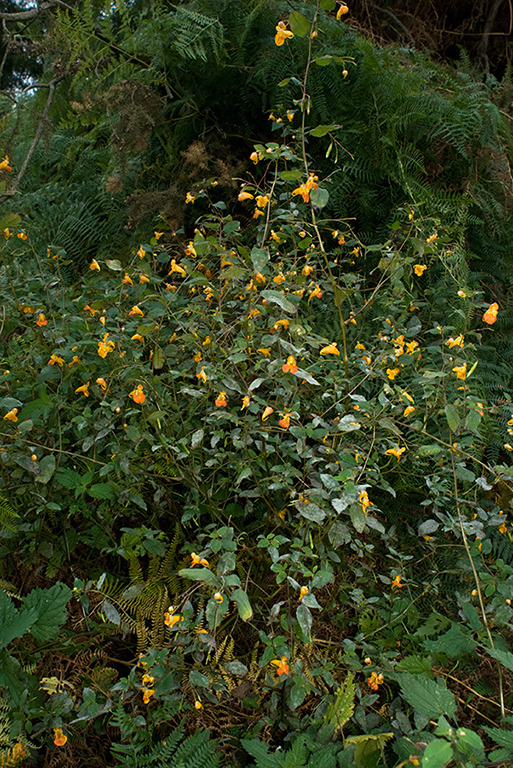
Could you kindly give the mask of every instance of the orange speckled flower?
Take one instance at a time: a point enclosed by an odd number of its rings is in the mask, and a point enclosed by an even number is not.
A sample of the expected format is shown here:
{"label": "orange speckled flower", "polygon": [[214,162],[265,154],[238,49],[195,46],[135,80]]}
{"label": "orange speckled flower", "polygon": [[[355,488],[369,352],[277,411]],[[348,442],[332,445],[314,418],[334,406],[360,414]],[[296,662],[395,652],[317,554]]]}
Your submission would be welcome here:
{"label": "orange speckled flower", "polygon": [[225,391],[221,391],[215,401],[215,405],[218,407],[226,407],[227,405],[226,393]]}
{"label": "orange speckled flower", "polygon": [[131,397],[135,403],[142,404],[146,401],[146,397],[143,391],[143,385],[139,384],[133,391],[129,393],[129,397]]}

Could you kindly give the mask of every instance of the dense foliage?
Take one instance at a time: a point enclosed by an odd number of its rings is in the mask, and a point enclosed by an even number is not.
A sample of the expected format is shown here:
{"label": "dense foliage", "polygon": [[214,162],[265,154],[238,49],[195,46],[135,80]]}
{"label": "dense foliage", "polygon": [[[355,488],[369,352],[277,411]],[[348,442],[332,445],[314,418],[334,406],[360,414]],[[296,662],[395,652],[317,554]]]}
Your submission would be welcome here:
{"label": "dense foliage", "polygon": [[328,0],[287,4],[200,1],[175,5],[57,6],[46,20],[43,85],[4,101],[0,286],[5,300],[2,321],[0,468],[0,764],[138,766],[422,766],[508,764],[513,756],[510,630],[513,575],[511,508],[513,409],[509,393],[511,371],[493,356],[510,354],[507,241],[511,228],[510,131],[499,105],[509,83],[490,90],[466,71],[454,72],[410,51],[381,49],[347,27],[348,6]]}

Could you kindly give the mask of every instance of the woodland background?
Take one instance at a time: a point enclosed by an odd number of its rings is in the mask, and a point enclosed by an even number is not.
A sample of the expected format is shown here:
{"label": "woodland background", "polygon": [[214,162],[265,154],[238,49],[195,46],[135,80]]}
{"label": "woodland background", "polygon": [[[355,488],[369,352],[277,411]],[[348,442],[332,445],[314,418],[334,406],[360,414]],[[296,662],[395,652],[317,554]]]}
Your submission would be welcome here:
{"label": "woodland background", "polygon": [[513,428],[512,183],[513,9],[509,0],[439,2],[302,0],[139,0],[118,2],[45,0],[36,7],[0,1],[0,288],[3,298],[0,329],[0,766],[228,766],[348,768],[510,765],[513,758],[513,529],[511,523]]}

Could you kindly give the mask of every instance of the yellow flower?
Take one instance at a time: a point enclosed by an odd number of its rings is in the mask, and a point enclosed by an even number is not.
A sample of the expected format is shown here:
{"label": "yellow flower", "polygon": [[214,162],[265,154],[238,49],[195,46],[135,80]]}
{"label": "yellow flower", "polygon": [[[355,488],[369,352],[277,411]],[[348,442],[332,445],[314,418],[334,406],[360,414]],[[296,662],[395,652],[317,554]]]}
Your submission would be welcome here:
{"label": "yellow flower", "polygon": [[67,741],[67,736],[63,732],[62,728],[58,727],[59,728],[53,728],[54,734],[54,744],[59,747],[65,745]]}
{"label": "yellow flower", "polygon": [[377,691],[379,685],[383,684],[383,675],[381,674],[378,675],[376,672],[372,672],[370,677],[366,680],[369,687],[373,690]]}
{"label": "yellow flower", "polygon": [[211,339],[209,335],[207,335],[205,339],[202,343],[203,346],[209,345],[211,343]]}
{"label": "yellow flower", "polygon": [[197,257],[197,253],[194,247],[193,241],[189,241],[189,243],[186,249],[185,248],[185,253],[186,255],[190,255],[194,257]]}
{"label": "yellow flower", "polygon": [[302,600],[305,595],[308,594],[308,587],[304,586],[303,585],[300,589],[299,600]]}
{"label": "yellow flower", "polygon": [[[255,275],[255,279],[257,283],[263,284],[266,282],[266,278],[265,277],[261,272],[257,272]],[[258,314],[261,314],[259,313],[261,312],[257,311]]]}
{"label": "yellow flower", "polygon": [[143,703],[148,704],[151,698],[155,693],[154,689],[143,689]]}
{"label": "yellow flower", "polygon": [[273,230],[271,230],[271,232],[270,239],[271,239],[278,243],[280,242],[280,238],[278,234]]}
{"label": "yellow flower", "polygon": [[144,274],[140,274],[139,279],[139,283],[141,284],[148,283],[150,282],[150,278],[146,275]]}
{"label": "yellow flower", "polygon": [[416,275],[420,277],[424,272],[427,268],[427,265],[415,264],[413,268]]}
{"label": "yellow flower", "polygon": [[198,363],[201,361],[202,357],[202,355],[201,351],[198,351],[194,357],[194,361]]}
{"label": "yellow flower", "polygon": [[489,307],[483,315],[482,320],[486,323],[491,325],[496,322],[499,307],[497,303],[493,302]]}
{"label": "yellow flower", "polygon": [[193,195],[189,192],[188,191],[186,195],[185,202],[186,204],[193,203],[195,202],[196,196]]}
{"label": "yellow flower", "polygon": [[8,239],[12,236],[11,235],[9,228],[6,228],[3,230],[5,238]]}
{"label": "yellow flower", "polygon": [[327,346],[323,347],[320,351],[320,354],[323,355],[331,354],[336,355],[340,355],[340,352],[337,347],[337,343],[336,342],[332,342]]}
{"label": "yellow flower", "polygon": [[201,710],[203,707],[202,703],[198,700],[196,700],[195,705],[194,705],[196,710]]}
{"label": "yellow flower", "polygon": [[505,523],[503,523],[498,527],[499,532],[503,533],[503,534],[507,532],[507,527]]}
{"label": "yellow flower", "polygon": [[131,338],[131,340],[138,340],[142,342],[144,342],[144,339],[142,335],[137,333],[138,334],[134,334]]}
{"label": "yellow flower", "polygon": [[252,199],[254,199],[254,195],[249,192],[245,191],[241,191],[238,196],[238,200],[241,201]]}
{"label": "yellow flower", "polygon": [[273,412],[273,408],[267,405],[262,415],[262,421],[265,421]]}
{"label": "yellow flower", "polygon": [[400,574],[396,575],[391,583],[391,587],[393,590],[402,588],[404,586],[401,582],[401,578]]}
{"label": "yellow flower", "polygon": [[322,296],[322,292],[320,289],[319,285],[315,284],[313,289],[312,290],[309,295],[309,301],[313,298],[321,298]]}
{"label": "yellow flower", "polygon": [[309,202],[311,189],[316,190],[319,188],[317,183],[318,177],[313,174],[310,174],[308,179],[305,183],[301,185],[292,192],[292,196],[301,195],[304,201],[305,202]]}
{"label": "yellow flower", "polygon": [[361,351],[366,350],[365,345],[359,342],[358,342],[355,347],[357,349]]}
{"label": "yellow flower", "polygon": [[136,305],[134,305],[131,310],[128,314],[131,316],[136,316],[136,315],[140,316],[144,316],[144,312]]}
{"label": "yellow flower", "polygon": [[419,346],[417,341],[414,340],[410,342],[407,342],[405,346],[405,350],[407,354],[412,355],[415,353],[417,347]]}
{"label": "yellow flower", "polygon": [[467,364],[465,363],[461,366],[456,366],[452,368],[452,371],[455,375],[457,379],[465,380],[466,378]]}
{"label": "yellow flower", "polygon": [[409,415],[415,411],[415,407],[413,406],[407,406],[404,411],[403,414],[404,417],[408,417]]}
{"label": "yellow flower", "polygon": [[5,420],[9,420],[13,422],[19,421],[18,420],[17,416],[18,410],[18,408],[14,408],[4,415],[3,419]]}
{"label": "yellow flower", "polygon": [[387,376],[390,380],[394,380],[397,375],[399,374],[400,370],[401,369],[397,368],[392,369],[388,368],[386,371]]}
{"label": "yellow flower", "polygon": [[438,233],[435,231],[434,233],[427,238],[426,243],[429,244],[430,244],[435,241],[438,237]]}
{"label": "yellow flower", "polygon": [[269,200],[268,196],[262,195],[258,195],[256,198],[256,205],[260,208],[264,208],[268,205],[269,201]]}
{"label": "yellow flower", "polygon": [[[171,262],[170,267],[168,274],[171,274],[175,272],[178,273],[183,276],[186,277],[187,273],[186,273],[185,269],[176,263],[176,262],[174,258]],[[194,255],[196,255],[196,252],[194,252]]]}
{"label": "yellow flower", "polygon": [[289,121],[290,122],[293,120],[295,112],[294,111],[289,109],[286,113],[287,118]]}
{"label": "yellow flower", "polygon": [[136,255],[140,257],[138,258],[144,258],[146,252],[145,251],[141,245]]}
{"label": "yellow flower", "polygon": [[133,399],[135,403],[142,404],[145,402],[146,397],[143,391],[143,385],[139,384],[133,391],[129,393],[129,397]]}
{"label": "yellow flower", "polygon": [[364,514],[367,514],[367,510],[369,506],[373,505],[373,502],[370,501],[366,490],[362,490],[359,495],[359,502],[361,503]]}
{"label": "yellow flower", "polygon": [[0,162],[0,171],[7,170],[5,171],[11,172],[12,170],[11,166],[9,164],[9,159],[7,154],[4,159]]}
{"label": "yellow flower", "polygon": [[75,390],[75,394],[80,393],[80,392],[84,394],[84,396],[89,397],[89,386],[90,382],[88,381],[87,383],[79,387]]}
{"label": "yellow flower", "polygon": [[78,356],[74,355],[70,363],[68,363],[68,367],[72,367],[75,364],[80,363],[80,359]]}
{"label": "yellow flower", "polygon": [[278,676],[289,673],[289,666],[287,662],[287,656],[282,656],[280,660],[277,659],[270,662],[273,666],[277,667],[276,671]]}
{"label": "yellow flower", "polygon": [[338,21],[344,15],[348,13],[349,9],[347,5],[345,3],[341,3],[337,11],[336,18]]}
{"label": "yellow flower", "polygon": [[115,342],[111,340],[107,341],[108,333],[104,334],[104,335],[102,340],[98,342],[98,355],[104,359],[107,355],[107,354],[114,350],[115,346]]}
{"label": "yellow flower", "polygon": [[61,368],[64,364],[64,359],[55,354],[52,354],[49,361],[48,360],[48,365],[51,365],[58,364]]}
{"label": "yellow flower", "polygon": [[216,592],[213,597],[214,600],[219,604],[221,604],[222,603],[224,599],[222,594],[220,592]]}
{"label": "yellow flower", "polygon": [[456,346],[463,348],[464,346],[464,337],[461,333],[455,338],[451,337],[444,343],[451,348],[451,349]]}
{"label": "yellow flower", "polygon": [[282,46],[287,38],[293,38],[294,34],[290,31],[286,29],[286,22],[280,21],[276,27],[275,44],[278,46]]}
{"label": "yellow flower", "polygon": [[226,407],[227,405],[226,393],[225,391],[221,391],[215,401],[215,405],[218,407]]}
{"label": "yellow flower", "polygon": [[303,267],[302,272],[302,274],[305,276],[309,276],[314,269],[315,268],[308,264],[307,264]]}
{"label": "yellow flower", "polygon": [[242,398],[242,405],[240,409],[241,410],[243,410],[249,406],[250,402],[250,397],[247,395]]}
{"label": "yellow flower", "polygon": [[200,372],[196,374],[196,377],[204,383],[206,383],[207,379],[207,376],[205,372],[205,366],[202,366]]}
{"label": "yellow flower", "polygon": [[99,385],[102,391],[105,391],[107,388],[107,384],[104,378],[100,377],[98,378],[97,378],[95,383]]}
{"label": "yellow flower", "polygon": [[175,615],[174,613],[164,612],[164,624],[170,628],[172,628],[178,623],[183,621],[184,617],[180,615]]}
{"label": "yellow flower", "polygon": [[406,448],[404,447],[400,448],[396,447],[394,447],[385,451],[385,455],[392,455],[396,457],[399,462],[400,459],[402,454],[405,452]]}
{"label": "yellow flower", "polygon": [[251,152],[250,159],[254,162],[252,163],[257,164],[260,158],[258,154],[255,150],[252,154]]}
{"label": "yellow flower", "polygon": [[154,231],[154,235],[157,241],[164,235],[164,232],[160,232]]}
{"label": "yellow flower", "polygon": [[294,356],[290,355],[288,357],[286,362],[282,367],[283,372],[287,373],[288,372],[295,373],[298,369]]}
{"label": "yellow flower", "polygon": [[17,233],[17,235],[19,239],[24,241],[25,240],[28,238],[27,234],[23,232]]}
{"label": "yellow flower", "polygon": [[131,278],[128,274],[129,273],[125,273],[123,280],[122,278],[122,283],[124,284],[128,284],[132,286],[133,286],[133,282]]}
{"label": "yellow flower", "polygon": [[457,293],[458,296],[462,298],[465,298],[467,294],[466,293],[465,291],[461,290],[460,289]]}
{"label": "yellow flower", "polygon": [[196,565],[201,565],[208,568],[209,567],[209,562],[206,558],[202,558],[194,552],[192,552],[191,555],[191,567],[194,567]]}
{"label": "yellow flower", "polygon": [[273,278],[273,282],[279,284],[283,283],[286,279],[284,275],[280,272],[279,274],[274,277]]}
{"label": "yellow flower", "polygon": [[100,271],[100,267],[96,259],[92,259],[91,263],[89,267],[91,271],[92,270]]}
{"label": "yellow flower", "polygon": [[257,352],[263,355],[265,356],[263,357],[270,357],[271,355],[271,348],[260,348],[256,350],[258,351]]}

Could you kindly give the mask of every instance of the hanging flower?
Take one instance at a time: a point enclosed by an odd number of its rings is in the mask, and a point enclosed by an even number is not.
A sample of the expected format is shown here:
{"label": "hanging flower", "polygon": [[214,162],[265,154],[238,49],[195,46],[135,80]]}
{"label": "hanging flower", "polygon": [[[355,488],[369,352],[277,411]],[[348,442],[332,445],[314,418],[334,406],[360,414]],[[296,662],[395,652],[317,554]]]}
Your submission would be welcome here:
{"label": "hanging flower", "polygon": [[154,231],[154,236],[157,241],[164,235],[164,232],[160,232]]}
{"label": "hanging flower", "polygon": [[456,366],[452,368],[452,371],[455,375],[457,379],[464,380],[466,379],[467,364],[465,363],[461,366]]}
{"label": "hanging flower", "polygon": [[219,592],[216,592],[213,597],[216,603],[220,604],[222,603],[224,599],[223,595]]}
{"label": "hanging flower", "polygon": [[146,252],[145,251],[141,245],[139,249],[138,250],[136,255],[140,257],[138,258],[144,258]]}
{"label": "hanging flower", "polygon": [[97,259],[92,259],[92,260],[89,266],[90,270],[96,271],[100,271],[100,266],[96,260]]}
{"label": "hanging flower", "polygon": [[290,413],[286,413],[284,414],[283,414],[281,419],[278,422],[281,427],[285,429],[288,429],[290,425],[290,421],[291,415]]}
{"label": "hanging flower", "polygon": [[133,281],[131,278],[128,274],[129,273],[125,273],[123,280],[122,278],[122,283],[125,284],[129,284],[127,285],[133,286]]}
{"label": "hanging flower", "polygon": [[300,589],[299,600],[302,600],[305,595],[308,594],[308,587],[304,586],[303,585]]}
{"label": "hanging flower", "polygon": [[85,397],[89,397],[89,388],[90,382],[88,381],[87,383],[75,389],[75,394],[82,393],[83,393]]}
{"label": "hanging flower", "polygon": [[53,740],[55,745],[60,747],[65,745],[67,741],[67,736],[63,732],[62,728],[58,727],[53,729],[54,733],[54,740]]}
{"label": "hanging flower", "polygon": [[18,412],[18,408],[14,408],[9,411],[3,417],[4,420],[9,420],[13,422],[17,422],[18,420],[17,414]]}
{"label": "hanging flower", "polygon": [[194,247],[193,241],[189,241],[189,243],[185,250],[185,254],[188,255],[192,255],[193,257],[197,257],[197,253]]}
{"label": "hanging flower", "polygon": [[265,421],[273,412],[273,408],[267,405],[262,415],[262,421]]}
{"label": "hanging flower", "polygon": [[379,686],[379,685],[383,684],[383,675],[381,674],[378,675],[376,672],[372,672],[371,676],[367,679],[367,683],[369,687],[373,690],[377,691]]}
{"label": "hanging flower", "polygon": [[294,38],[294,34],[290,31],[286,29],[286,22],[280,21],[276,27],[275,44],[278,46],[282,46],[286,39]]}
{"label": "hanging flower", "polygon": [[195,374],[198,379],[204,383],[206,383],[207,379],[207,376],[205,372],[205,366],[202,366],[200,372],[196,374]]}
{"label": "hanging flower", "polygon": [[56,354],[52,354],[49,361],[48,360],[48,365],[51,365],[58,364],[61,368],[64,364],[64,359]]}
{"label": "hanging flower", "polygon": [[408,417],[409,415],[415,411],[415,407],[413,406],[407,406],[404,411],[403,414],[404,417]]}
{"label": "hanging flower", "polygon": [[219,392],[218,396],[215,401],[215,405],[218,407],[226,407],[227,405],[226,392],[224,391],[220,391],[222,392]]}
{"label": "hanging flower", "polygon": [[201,702],[202,701],[196,700],[194,705],[196,710],[200,710],[204,707],[203,706]]}
{"label": "hanging flower", "polygon": [[175,272],[185,277],[187,276],[187,274],[184,268],[178,264],[177,264],[175,259],[174,258],[171,262],[170,267],[168,274],[171,274]]}
{"label": "hanging flower", "polygon": [[427,268],[427,265],[415,264],[413,268],[416,275],[420,277],[424,272]]}
{"label": "hanging flower", "polygon": [[206,558],[202,558],[194,552],[192,552],[191,555],[191,567],[194,567],[196,565],[201,565],[208,568],[209,567],[209,562]]}
{"label": "hanging flower", "polygon": [[40,313],[38,318],[36,322],[36,326],[37,325],[40,327],[47,325],[47,321],[44,313]]}
{"label": "hanging flower", "polygon": [[104,378],[100,377],[98,378],[97,378],[95,383],[99,385],[102,391],[106,391],[107,389],[107,384]]}
{"label": "hanging flower", "polygon": [[242,405],[240,409],[241,411],[248,407],[250,403],[250,397],[247,395],[242,398]]}
{"label": "hanging flower", "polygon": [[320,289],[319,285],[315,284],[313,290],[310,292],[309,297],[309,301],[313,298],[321,298],[322,296],[322,292]]}
{"label": "hanging flower", "polygon": [[456,346],[462,348],[464,347],[464,336],[461,334],[455,338],[451,337],[444,343],[452,349]]}
{"label": "hanging flower", "polygon": [[258,163],[260,158],[257,152],[255,150],[252,154],[251,152],[250,158],[254,164],[256,164]]}
{"label": "hanging flower", "polygon": [[308,179],[305,183],[301,185],[292,192],[292,196],[301,195],[304,201],[305,202],[309,202],[310,196],[310,191],[319,189],[317,183],[318,177],[313,174],[310,174]]}
{"label": "hanging flower", "polygon": [[4,159],[0,162],[0,171],[2,171],[7,170],[5,171],[11,172],[12,170],[11,166],[9,164],[9,159],[7,154]]}
{"label": "hanging flower", "polygon": [[152,689],[142,689],[143,691],[143,702],[144,704],[148,704],[150,700],[154,695],[156,690]]}
{"label": "hanging flower", "polygon": [[95,309],[94,309],[88,305],[85,305],[83,309],[85,310],[83,311],[89,311],[90,315],[93,316],[96,314],[97,310]]}
{"label": "hanging flower", "polygon": [[276,671],[278,676],[285,674],[289,675],[289,666],[287,662],[287,656],[282,656],[280,660],[276,659],[271,661],[270,663],[277,668]]}
{"label": "hanging flower", "polygon": [[491,304],[483,315],[482,320],[486,323],[491,325],[496,322],[499,307],[497,303],[495,302]]}
{"label": "hanging flower", "polygon": [[399,374],[400,370],[401,369],[397,368],[392,369],[388,368],[386,371],[387,376],[390,380],[394,380],[397,375]]}
{"label": "hanging flower", "polygon": [[104,359],[107,355],[109,353],[115,349],[115,342],[111,340],[107,341],[109,333],[105,333],[102,340],[98,341],[98,355]]}
{"label": "hanging flower", "polygon": [[256,352],[261,354],[265,357],[270,357],[271,355],[271,348],[258,348]]}
{"label": "hanging flower", "polygon": [[144,342],[144,339],[142,335],[137,333],[131,337],[131,340],[137,340],[143,342]]}
{"label": "hanging flower", "polygon": [[130,315],[128,316],[144,316],[144,312],[136,305],[134,305],[128,314]]}
{"label": "hanging flower", "polygon": [[255,200],[256,204],[259,208],[266,208],[269,202],[269,197],[265,195],[258,195]]}
{"label": "hanging flower", "polygon": [[282,366],[282,369],[284,373],[290,372],[294,374],[298,369],[294,356],[290,355],[287,359],[286,363]]}
{"label": "hanging flower", "polygon": [[399,575],[396,575],[391,583],[391,587],[394,591],[396,589],[400,589],[404,586],[401,582],[401,575],[397,574]]}
{"label": "hanging flower", "polygon": [[187,192],[185,200],[185,204],[194,203],[196,199],[196,196],[192,195],[191,192]]}
{"label": "hanging flower", "polygon": [[238,196],[238,200],[241,201],[252,199],[254,199],[254,195],[249,192],[245,191],[241,191]]}
{"label": "hanging flower", "polygon": [[141,273],[139,277],[139,283],[141,284],[148,283],[150,282],[150,278],[146,275],[142,273]]}
{"label": "hanging flower", "polygon": [[336,18],[338,21],[344,15],[348,13],[349,9],[347,5],[345,3],[341,3],[337,11]]}
{"label": "hanging flower", "polygon": [[400,459],[402,454],[405,452],[406,448],[404,447],[400,448],[396,447],[394,447],[385,451],[385,455],[392,455],[396,457],[399,462]]}
{"label": "hanging flower", "polygon": [[373,505],[373,502],[370,501],[366,490],[362,490],[359,495],[359,502],[361,503],[364,514],[367,514],[367,510],[369,506]]}
{"label": "hanging flower", "polygon": [[142,404],[146,401],[146,397],[143,391],[143,385],[139,384],[133,391],[129,393],[129,397],[131,397],[135,403]]}
{"label": "hanging flower", "polygon": [[178,623],[182,622],[184,619],[184,617],[180,615],[177,615],[171,612],[164,612],[164,624],[171,629]]}
{"label": "hanging flower", "polygon": [[327,346],[323,347],[320,351],[320,355],[325,355],[329,354],[340,355],[340,352],[337,347],[337,343],[336,342],[332,342]]}
{"label": "hanging flower", "polygon": [[303,267],[302,272],[302,274],[307,277],[308,276],[309,276],[314,269],[314,267],[309,264],[307,264]]}

